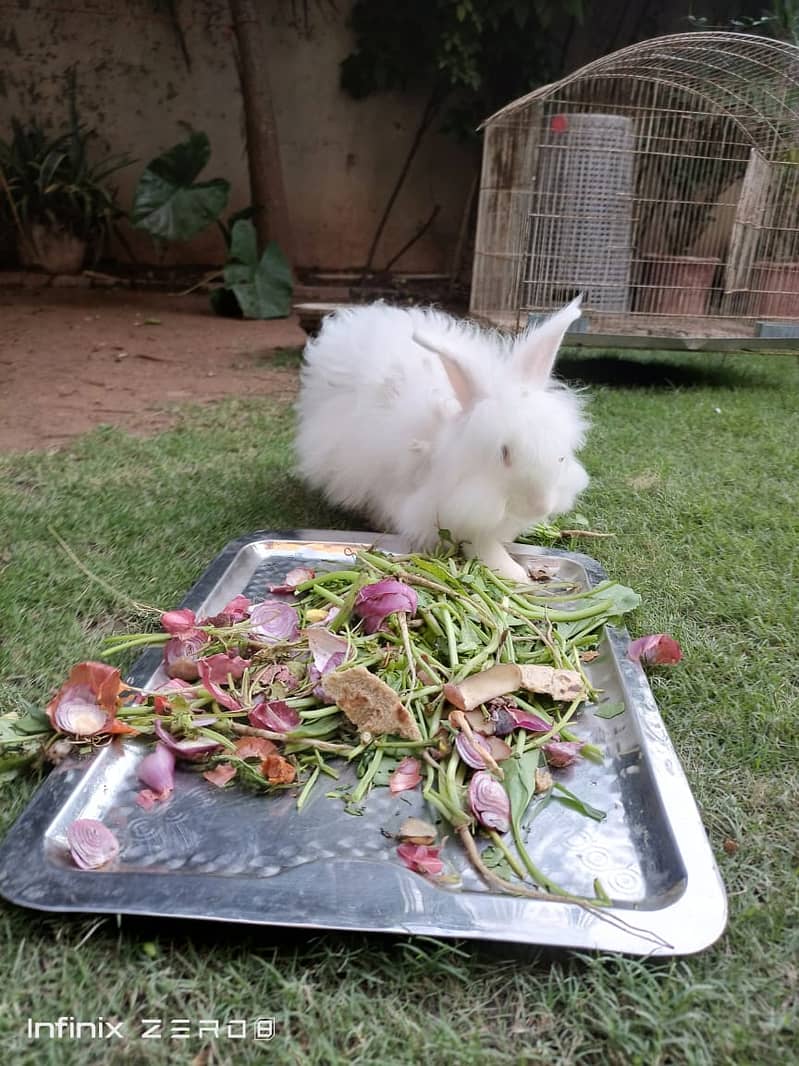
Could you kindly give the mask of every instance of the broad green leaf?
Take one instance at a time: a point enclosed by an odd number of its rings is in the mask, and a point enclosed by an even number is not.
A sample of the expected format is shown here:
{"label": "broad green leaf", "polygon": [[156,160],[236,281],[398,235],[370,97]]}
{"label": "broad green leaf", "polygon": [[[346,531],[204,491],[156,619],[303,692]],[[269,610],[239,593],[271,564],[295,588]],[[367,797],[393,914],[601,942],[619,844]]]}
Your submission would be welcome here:
{"label": "broad green leaf", "polygon": [[[225,287],[232,291],[245,318],[262,319],[285,317],[291,312],[293,285],[290,266],[276,242],[270,242],[259,261],[257,254],[257,237],[252,221],[239,219],[232,228],[231,236],[230,259],[224,270]],[[218,310],[222,298],[217,298],[213,309]]]}
{"label": "broad green leaf", "polygon": [[511,821],[515,836],[520,834],[521,821],[535,793],[535,776],[539,760],[539,753],[536,749],[521,755],[515,755],[504,763],[503,767],[505,776],[503,783],[509,798],[511,810]]}
{"label": "broad green leaf", "polygon": [[192,184],[210,160],[211,152],[209,139],[203,131],[193,131],[186,140],[175,145],[149,163],[147,168],[162,179],[175,185],[186,186]]}
{"label": "broad green leaf", "polygon": [[0,719],[0,746],[10,746],[22,744],[26,737],[17,728],[18,720],[14,719]]}
{"label": "broad green leaf", "polygon": [[36,707],[31,707],[24,716],[18,719],[14,724],[17,731],[26,734],[35,734],[52,731],[53,727],[48,716],[43,709]]}
{"label": "broad green leaf", "polygon": [[602,590],[599,596],[601,602],[605,605],[609,617],[616,617],[634,610],[641,605],[641,596],[630,588],[617,583],[613,584]]}
{"label": "broad green leaf", "polygon": [[422,570],[441,583],[449,585],[453,584],[454,579],[452,574],[446,566],[434,559],[418,559],[416,563],[418,569]]}
{"label": "broad green leaf", "polygon": [[229,183],[222,178],[196,184],[194,180],[210,159],[210,147],[206,133],[193,132],[186,141],[175,146],[148,164],[136,188],[131,216],[134,226],[164,240],[190,240],[218,219],[227,204],[230,188]]}
{"label": "broad green leaf", "polygon": [[[248,220],[239,219],[234,222],[231,229],[231,239],[229,255],[229,263],[225,276],[228,281],[228,271],[232,277],[236,263],[252,271],[256,270],[258,263],[258,256],[257,235],[253,224]],[[246,278],[246,273],[241,276]]]}
{"label": "broad green leaf", "polygon": [[603,616],[595,616],[573,622],[559,622],[554,625],[560,638],[567,642],[575,641],[580,637],[589,633],[603,625],[605,620]]}
{"label": "broad green leaf", "polygon": [[593,712],[596,717],[604,719],[612,719],[624,713],[625,709],[625,704],[621,701],[611,702],[602,704],[594,708]]}

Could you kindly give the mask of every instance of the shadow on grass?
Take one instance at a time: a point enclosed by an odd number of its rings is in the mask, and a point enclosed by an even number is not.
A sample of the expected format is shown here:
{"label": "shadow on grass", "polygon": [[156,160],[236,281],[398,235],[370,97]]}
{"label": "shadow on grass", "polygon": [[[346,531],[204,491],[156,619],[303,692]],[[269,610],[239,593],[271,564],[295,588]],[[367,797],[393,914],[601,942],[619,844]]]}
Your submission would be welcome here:
{"label": "shadow on grass", "polygon": [[[244,952],[275,953],[285,959],[292,957],[305,963],[344,956],[378,970],[389,971],[396,967],[398,957],[435,959],[439,964],[446,960],[454,969],[463,964],[492,966],[502,962],[514,960],[530,966],[539,965],[546,968],[556,961],[578,960],[588,953],[575,950],[508,942],[447,938],[397,933],[348,931],[256,925],[214,920],[197,920],[123,915],[109,920],[94,934],[110,942],[121,935],[132,944],[153,942],[182,951],[188,948],[203,952],[222,948],[233,953]],[[63,916],[59,921],[59,929],[71,916]]]}
{"label": "shadow on grass", "polygon": [[659,388],[663,389],[690,388],[772,388],[775,383],[771,376],[763,372],[762,363],[755,367],[732,361],[753,358],[744,354],[708,356],[702,353],[691,356],[660,354],[631,358],[610,352],[584,354],[573,351],[564,351],[557,361],[557,376],[566,381],[588,385],[605,385],[622,388]]}

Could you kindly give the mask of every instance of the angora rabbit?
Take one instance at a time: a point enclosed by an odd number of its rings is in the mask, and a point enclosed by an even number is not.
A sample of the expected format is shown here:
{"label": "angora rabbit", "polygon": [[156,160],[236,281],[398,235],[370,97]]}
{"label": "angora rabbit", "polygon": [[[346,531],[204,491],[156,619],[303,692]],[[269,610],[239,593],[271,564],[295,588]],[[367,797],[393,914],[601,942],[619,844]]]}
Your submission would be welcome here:
{"label": "angora rabbit", "polygon": [[551,372],[565,329],[580,315],[579,298],[517,339],[481,329],[436,310],[395,308],[381,303],[339,311],[324,320],[320,333],[306,345],[298,409],[297,451],[301,473],[333,503],[367,512],[382,529],[403,534],[418,551],[434,547],[440,529],[448,529],[468,553],[509,579],[528,581],[526,573],[501,545],[537,522],[569,509],[589,478],[573,454],[582,445],[586,424],[577,395],[550,379]]}

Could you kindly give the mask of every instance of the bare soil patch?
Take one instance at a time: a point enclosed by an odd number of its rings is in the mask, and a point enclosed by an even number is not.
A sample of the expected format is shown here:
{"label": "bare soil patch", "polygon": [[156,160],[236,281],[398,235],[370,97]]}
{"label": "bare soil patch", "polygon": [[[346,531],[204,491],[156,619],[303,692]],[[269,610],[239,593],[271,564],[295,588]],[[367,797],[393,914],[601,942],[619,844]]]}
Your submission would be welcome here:
{"label": "bare soil patch", "polygon": [[176,406],[187,403],[210,403],[232,395],[277,395],[290,399],[297,393],[297,369],[272,362],[276,350],[303,346],[306,337],[295,318],[265,322],[223,319],[212,314],[206,297],[98,289],[89,290],[0,288],[0,451],[53,450],[74,436],[102,424],[111,424],[144,436],[170,426]]}

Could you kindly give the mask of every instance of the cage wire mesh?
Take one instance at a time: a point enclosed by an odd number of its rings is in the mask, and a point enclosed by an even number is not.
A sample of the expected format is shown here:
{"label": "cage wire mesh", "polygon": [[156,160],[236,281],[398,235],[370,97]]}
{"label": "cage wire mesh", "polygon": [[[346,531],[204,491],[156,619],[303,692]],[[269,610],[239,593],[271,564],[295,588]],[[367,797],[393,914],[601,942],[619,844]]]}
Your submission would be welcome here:
{"label": "cage wire mesh", "polygon": [[606,57],[507,106],[486,122],[472,289],[471,312],[505,326],[523,326],[530,313],[550,311],[582,291],[587,315],[608,331],[701,333],[732,336],[752,334],[756,320],[772,318],[799,320],[799,47],[754,36],[716,32],[683,34],[646,41]]}

